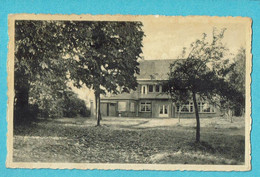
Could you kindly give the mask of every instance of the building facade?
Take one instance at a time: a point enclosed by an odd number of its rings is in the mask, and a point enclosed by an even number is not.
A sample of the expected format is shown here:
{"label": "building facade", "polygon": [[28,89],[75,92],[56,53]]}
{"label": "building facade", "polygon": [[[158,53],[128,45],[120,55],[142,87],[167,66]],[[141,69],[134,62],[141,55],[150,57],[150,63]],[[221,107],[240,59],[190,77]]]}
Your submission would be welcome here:
{"label": "building facade", "polygon": [[[155,118],[159,117],[170,118],[175,118],[180,117],[187,118],[191,118],[195,116],[193,102],[187,100],[186,104],[179,105],[176,103],[174,103],[166,93],[162,83],[168,78],[169,68],[170,64],[175,60],[142,60],[139,65],[140,73],[137,77],[138,86],[136,90],[129,93],[124,93],[116,95],[112,95],[101,98],[101,112],[102,116],[123,117],[138,117]],[[200,117],[214,117],[219,115],[219,110],[215,106],[211,105],[204,101],[199,101],[198,105]]]}

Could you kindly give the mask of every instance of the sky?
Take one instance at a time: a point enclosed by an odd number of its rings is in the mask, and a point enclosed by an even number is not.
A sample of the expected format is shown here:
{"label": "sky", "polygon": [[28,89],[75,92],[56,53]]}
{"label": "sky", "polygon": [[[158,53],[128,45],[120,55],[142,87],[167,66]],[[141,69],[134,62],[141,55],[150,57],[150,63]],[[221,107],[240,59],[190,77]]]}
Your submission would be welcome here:
{"label": "sky", "polygon": [[246,47],[247,38],[246,34],[248,27],[245,22],[246,19],[232,18],[224,18],[210,17],[180,17],[154,16],[151,18],[146,18],[142,20],[143,24],[143,29],[146,36],[144,37],[143,42],[143,52],[142,56],[146,59],[175,59],[181,54],[183,47],[188,47],[194,40],[202,38],[202,33],[206,33],[209,40],[212,39],[213,28],[216,27],[217,31],[226,28],[224,37],[223,42],[230,50],[230,52],[235,54],[240,47]]}

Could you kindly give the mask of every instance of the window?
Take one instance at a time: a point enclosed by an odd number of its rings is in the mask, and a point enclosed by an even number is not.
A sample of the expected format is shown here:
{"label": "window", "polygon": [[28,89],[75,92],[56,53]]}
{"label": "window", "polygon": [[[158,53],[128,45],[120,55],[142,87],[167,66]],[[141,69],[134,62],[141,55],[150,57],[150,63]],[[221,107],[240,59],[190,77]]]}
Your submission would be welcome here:
{"label": "window", "polygon": [[189,105],[190,109],[190,112],[193,112],[193,102],[188,103],[191,105]]}
{"label": "window", "polygon": [[121,101],[119,102],[118,103],[118,110],[119,112],[124,111],[126,111],[126,102]]}
{"label": "window", "polygon": [[151,110],[151,103],[149,102],[141,102],[140,107],[140,111],[143,112],[150,112]]}
{"label": "window", "polygon": [[160,108],[160,114],[163,114],[163,105],[161,105]]}
{"label": "window", "polygon": [[164,114],[168,114],[168,106],[164,106]]}
{"label": "window", "polygon": [[130,112],[135,112],[135,106],[134,102],[131,102],[130,105]]}
{"label": "window", "polygon": [[190,112],[189,109],[189,105],[188,104],[186,105],[182,105],[181,110],[181,112]]}
{"label": "window", "polygon": [[159,117],[168,117],[168,105],[160,105],[159,110]]}
{"label": "window", "polygon": [[[193,102],[188,102],[188,103],[180,105],[180,104],[176,106],[176,112],[189,113],[194,112],[194,107]],[[198,102],[198,109],[200,113],[214,113],[215,111],[214,106],[213,106],[208,103],[202,102]]]}
{"label": "window", "polygon": [[181,104],[177,105],[176,110],[176,112],[180,112],[184,113],[187,112],[185,113],[193,112],[193,102],[189,102],[185,104]]}
{"label": "window", "polygon": [[167,92],[167,86],[163,85],[162,88],[162,92]]}
{"label": "window", "polygon": [[148,88],[149,92],[153,92],[153,85],[148,85]]}
{"label": "window", "polygon": [[155,87],[155,91],[158,92],[160,91],[160,85],[156,85]]}
{"label": "window", "polygon": [[205,103],[203,102],[199,102],[198,105],[199,112],[204,113],[211,113],[215,112],[214,108],[215,107],[206,102]]}
{"label": "window", "polygon": [[145,95],[146,91],[146,87],[143,87],[143,92]]}
{"label": "window", "polygon": [[198,103],[198,108],[199,112],[203,112],[202,111],[204,104],[205,103],[199,102]]}
{"label": "window", "polygon": [[146,85],[142,85],[141,88],[141,94],[146,94],[146,88],[147,86]]}

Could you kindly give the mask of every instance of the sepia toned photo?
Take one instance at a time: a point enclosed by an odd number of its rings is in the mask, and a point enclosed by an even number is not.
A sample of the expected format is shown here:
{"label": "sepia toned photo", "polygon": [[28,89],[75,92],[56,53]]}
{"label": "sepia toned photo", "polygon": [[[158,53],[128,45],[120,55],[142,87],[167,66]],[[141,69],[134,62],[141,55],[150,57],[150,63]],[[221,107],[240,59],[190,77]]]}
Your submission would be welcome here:
{"label": "sepia toned photo", "polygon": [[186,170],[209,171],[247,171],[251,169],[250,157],[251,103],[250,89],[251,77],[251,19],[245,17],[167,16],[93,15],[49,15],[18,14],[9,16],[8,93],[8,150],[6,166],[10,168],[107,169],[144,170]]}

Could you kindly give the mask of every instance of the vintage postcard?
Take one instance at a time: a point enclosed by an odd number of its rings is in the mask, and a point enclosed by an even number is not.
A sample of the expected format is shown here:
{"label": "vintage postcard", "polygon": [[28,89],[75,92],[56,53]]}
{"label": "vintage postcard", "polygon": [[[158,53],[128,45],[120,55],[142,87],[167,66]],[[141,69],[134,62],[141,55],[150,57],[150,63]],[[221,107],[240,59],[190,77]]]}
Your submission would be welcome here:
{"label": "vintage postcard", "polygon": [[250,133],[251,129],[251,98],[250,93],[252,57],[251,52],[251,19],[246,17],[170,16],[149,15],[145,16],[117,15],[78,15],[15,14],[9,15],[8,78],[8,126],[7,145],[8,151],[6,163],[7,168],[101,169],[148,170],[185,170],[208,171],[247,171],[251,169]]}

